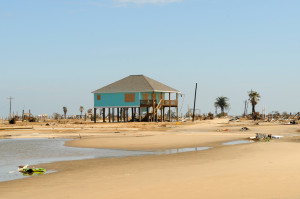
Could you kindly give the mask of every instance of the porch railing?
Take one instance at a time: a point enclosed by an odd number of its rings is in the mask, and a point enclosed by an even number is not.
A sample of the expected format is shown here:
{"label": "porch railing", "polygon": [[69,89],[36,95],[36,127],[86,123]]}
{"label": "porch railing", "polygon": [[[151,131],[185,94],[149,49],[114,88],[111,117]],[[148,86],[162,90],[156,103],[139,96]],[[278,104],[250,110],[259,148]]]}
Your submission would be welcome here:
{"label": "porch railing", "polygon": [[177,100],[164,100],[163,102],[163,106],[177,106]]}
{"label": "porch railing", "polygon": [[[168,106],[177,106],[178,104],[177,105],[177,100],[163,100],[161,103],[161,105],[165,107]],[[141,107],[149,107],[153,106],[153,101],[151,100],[140,100],[140,103]],[[154,105],[158,104],[156,103],[158,102],[154,101]]]}

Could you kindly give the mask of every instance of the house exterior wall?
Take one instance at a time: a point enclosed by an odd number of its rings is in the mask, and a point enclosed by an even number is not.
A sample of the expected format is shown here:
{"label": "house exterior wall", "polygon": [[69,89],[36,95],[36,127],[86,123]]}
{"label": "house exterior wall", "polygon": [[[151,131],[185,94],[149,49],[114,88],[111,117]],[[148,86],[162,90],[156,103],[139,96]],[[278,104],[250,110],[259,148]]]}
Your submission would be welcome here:
{"label": "house exterior wall", "polygon": [[[152,100],[152,92],[141,92],[143,93],[136,92],[124,93],[126,92],[122,93],[94,93],[94,107],[140,107],[140,100],[146,100],[144,99],[143,98],[143,94],[148,94],[149,98],[149,100]],[[133,102],[125,102],[125,94],[131,94],[134,93],[135,95],[135,101]],[[159,96],[161,93],[162,92],[155,92],[156,96],[156,103],[159,103]],[[165,98],[165,93],[162,93],[163,95]],[[100,101],[98,96],[98,95],[100,95]]]}
{"label": "house exterior wall", "polygon": [[[140,105],[140,93],[138,92],[133,92],[127,93],[127,92],[125,93],[94,93],[94,107],[139,107]],[[135,101],[133,102],[125,102],[125,94],[131,94],[134,93],[135,95]],[[98,95],[101,95],[100,100],[98,100]]]}

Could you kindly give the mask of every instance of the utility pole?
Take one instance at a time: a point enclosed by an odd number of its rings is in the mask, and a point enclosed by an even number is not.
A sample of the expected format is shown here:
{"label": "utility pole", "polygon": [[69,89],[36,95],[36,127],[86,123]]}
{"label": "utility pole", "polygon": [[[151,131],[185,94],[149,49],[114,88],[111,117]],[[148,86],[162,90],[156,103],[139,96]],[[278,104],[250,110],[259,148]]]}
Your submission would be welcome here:
{"label": "utility pole", "polygon": [[247,114],[248,106],[248,100],[243,101],[245,102],[244,112],[244,116],[248,115]]}
{"label": "utility pole", "polygon": [[262,114],[264,117],[265,119],[266,117],[266,106],[264,105],[262,110]]}
{"label": "utility pole", "polygon": [[194,101],[193,114],[193,120],[192,120],[194,123],[195,111],[196,100],[197,88],[197,84],[196,82],[195,92]]}
{"label": "utility pole", "polygon": [[15,99],[10,96],[9,98],[6,98],[10,100],[10,114],[9,119],[11,119],[11,110],[12,100]]}

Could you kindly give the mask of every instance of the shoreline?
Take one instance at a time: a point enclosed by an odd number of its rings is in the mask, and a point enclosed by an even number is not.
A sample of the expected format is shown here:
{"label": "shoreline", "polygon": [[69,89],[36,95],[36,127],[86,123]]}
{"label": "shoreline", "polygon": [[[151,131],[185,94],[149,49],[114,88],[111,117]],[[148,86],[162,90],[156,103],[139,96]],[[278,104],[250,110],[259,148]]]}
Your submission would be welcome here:
{"label": "shoreline", "polygon": [[[92,198],[170,198],[199,198],[199,196],[206,198],[230,198],[234,199],[243,198],[300,198],[297,185],[300,180],[300,175],[295,175],[300,167],[300,150],[299,137],[289,137],[299,135],[300,126],[259,125],[250,127],[250,131],[244,132],[238,131],[244,124],[240,123],[226,124],[219,124],[220,120],[212,122],[203,122],[155,131],[146,130],[142,131],[123,131],[119,133],[98,131],[98,134],[93,131],[82,133],[82,139],[68,142],[66,146],[83,147],[130,149],[131,150],[173,148],[180,148],[212,145],[216,146],[209,150],[172,154],[114,158],[106,158],[58,162],[39,165],[46,168],[50,168],[59,172],[36,177],[0,183],[0,196],[11,199],[18,198],[38,198],[42,194],[44,198],[81,198],[85,197]],[[223,142],[249,137],[259,131],[263,133],[268,132],[287,136],[283,139],[257,143],[222,146]],[[61,132],[61,134],[75,137],[78,132]],[[18,133],[15,137],[29,136],[32,132],[26,133]],[[229,132],[220,131],[224,126],[230,128]],[[34,189],[38,183],[41,187]],[[42,136],[50,135],[42,132]],[[51,134],[55,137],[58,133]],[[282,184],[288,185],[282,188]],[[265,190],[273,190],[269,192]]]}

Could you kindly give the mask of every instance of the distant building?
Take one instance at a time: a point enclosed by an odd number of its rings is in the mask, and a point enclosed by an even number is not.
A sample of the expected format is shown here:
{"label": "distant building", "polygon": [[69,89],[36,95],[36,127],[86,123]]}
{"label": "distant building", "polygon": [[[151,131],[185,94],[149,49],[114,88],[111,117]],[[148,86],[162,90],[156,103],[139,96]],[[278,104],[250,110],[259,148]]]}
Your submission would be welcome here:
{"label": "distant building", "polygon": [[[109,122],[121,121],[128,122],[129,118],[129,110],[131,113],[131,121],[164,121],[167,119],[171,122],[171,118],[165,118],[165,109],[168,108],[170,112],[172,107],[176,107],[177,117],[178,121],[178,95],[179,91],[157,81],[143,75],[131,75],[127,77],[92,92],[94,95],[94,115],[96,115],[97,108],[101,110],[103,116],[103,122],[105,122],[106,115],[105,112],[108,111],[108,116]],[[172,94],[175,94],[175,99],[172,100]],[[96,117],[94,117],[95,121],[96,123]]]}

